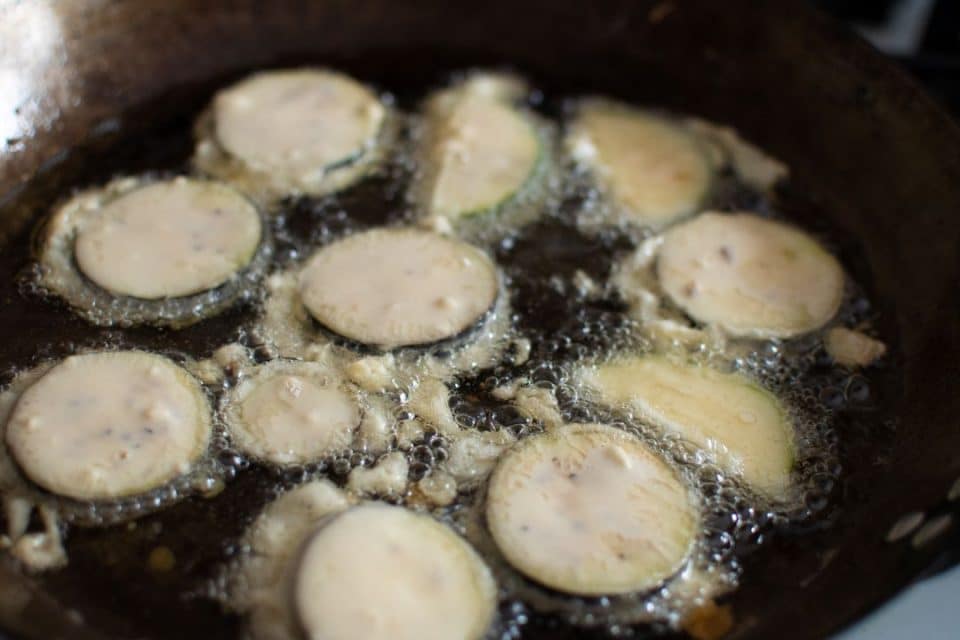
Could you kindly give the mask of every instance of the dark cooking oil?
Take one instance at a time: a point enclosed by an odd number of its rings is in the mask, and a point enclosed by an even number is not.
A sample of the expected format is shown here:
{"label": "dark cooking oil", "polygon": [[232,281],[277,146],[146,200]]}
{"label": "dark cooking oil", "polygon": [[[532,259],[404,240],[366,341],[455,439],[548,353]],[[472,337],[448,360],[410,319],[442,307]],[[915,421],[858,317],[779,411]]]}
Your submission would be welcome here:
{"label": "dark cooking oil", "polygon": [[[227,639],[239,636],[242,622],[221,609],[223,569],[242,549],[242,532],[276,493],[306,478],[324,476],[341,485],[352,467],[374,462],[360,454],[281,474],[248,462],[224,447],[215,461],[225,487],[212,498],[195,494],[139,519],[98,527],[70,526],[66,539],[69,566],[34,578],[40,587],[106,637]],[[765,508],[677,442],[659,448],[683,465],[706,506],[701,564],[724,572],[721,579],[742,585],[727,598],[738,612],[763,599],[762,589],[750,584],[772,561],[782,580],[801,580],[805,567],[790,567],[790,547],[797,542],[829,548],[832,522],[843,512],[844,474],[886,454],[893,425],[883,408],[888,389],[897,384],[895,373],[886,367],[852,375],[831,365],[815,338],[764,343],[737,360],[736,367],[759,378],[791,407],[800,429],[802,499],[783,508]],[[584,232],[575,218],[594,196],[587,189],[561,189],[542,218],[523,229],[496,234],[488,246],[508,278],[513,331],[530,341],[530,357],[521,364],[503,364],[456,380],[449,404],[461,426],[483,430],[508,429],[520,438],[539,431],[539,426],[490,393],[496,388],[522,376],[557,395],[565,418],[572,421],[619,420],[581,402],[569,376],[571,363],[637,345],[625,305],[612,291],[583,295],[574,283],[579,271],[602,285],[616,260],[637,245],[637,234],[616,228]],[[180,91],[118,118],[115,125],[36,179],[0,213],[4,219],[29,212],[30,221],[0,254],[0,326],[7,337],[0,345],[3,384],[27,367],[83,349],[101,347],[140,348],[180,357],[204,358],[230,340],[253,345],[247,330],[258,316],[255,300],[180,331],[143,327],[121,330],[92,326],[28,286],[32,227],[49,208],[76,189],[101,184],[113,176],[148,171],[188,171],[193,120],[221,82]],[[278,204],[271,221],[275,242],[274,270],[295,263],[315,247],[350,232],[409,219],[406,187],[414,170],[408,155],[399,152],[381,171],[343,192],[319,199],[290,199]],[[640,637],[671,632],[670,593],[640,595],[632,605],[659,613],[652,624],[633,625],[621,622],[615,609],[626,605],[534,594],[534,604],[549,601],[552,614],[537,613],[520,591],[504,594],[498,631],[505,638]],[[813,231],[850,266],[857,245],[823,224],[827,218],[806,195],[785,187],[774,203],[728,178],[716,196],[715,209],[745,208],[786,217]],[[429,72],[394,87],[385,77],[381,88],[392,92],[399,107],[413,112],[426,91],[447,81],[447,72]],[[423,477],[448,454],[443,436],[430,432],[409,452],[412,480]],[[866,293],[852,281],[840,317],[848,325],[875,319]],[[549,116],[560,117],[576,87],[568,87],[565,94],[538,96],[530,106]],[[441,515],[457,527],[477,498],[469,492]]]}

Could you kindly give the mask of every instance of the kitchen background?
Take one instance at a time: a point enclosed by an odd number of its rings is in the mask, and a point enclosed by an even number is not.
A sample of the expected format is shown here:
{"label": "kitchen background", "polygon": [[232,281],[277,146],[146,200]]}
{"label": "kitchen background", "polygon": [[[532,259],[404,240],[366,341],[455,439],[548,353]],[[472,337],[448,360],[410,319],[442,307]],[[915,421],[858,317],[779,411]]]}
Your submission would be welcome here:
{"label": "kitchen background", "polygon": [[[820,9],[848,23],[878,48],[895,59],[915,77],[958,118],[960,118],[960,0],[810,0]],[[902,640],[910,638],[929,640],[955,640],[960,637],[960,578],[960,532],[954,531],[952,549],[945,552],[914,585],[895,600],[839,636],[835,640]]]}

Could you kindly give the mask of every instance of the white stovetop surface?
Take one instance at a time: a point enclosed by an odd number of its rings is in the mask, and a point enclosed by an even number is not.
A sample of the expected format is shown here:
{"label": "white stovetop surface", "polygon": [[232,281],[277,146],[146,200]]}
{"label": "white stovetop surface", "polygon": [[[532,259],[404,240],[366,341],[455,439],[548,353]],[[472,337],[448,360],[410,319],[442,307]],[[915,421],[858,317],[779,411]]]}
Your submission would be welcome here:
{"label": "white stovetop surface", "polygon": [[960,566],[910,587],[891,602],[848,630],[835,636],[833,640],[955,640],[960,639]]}

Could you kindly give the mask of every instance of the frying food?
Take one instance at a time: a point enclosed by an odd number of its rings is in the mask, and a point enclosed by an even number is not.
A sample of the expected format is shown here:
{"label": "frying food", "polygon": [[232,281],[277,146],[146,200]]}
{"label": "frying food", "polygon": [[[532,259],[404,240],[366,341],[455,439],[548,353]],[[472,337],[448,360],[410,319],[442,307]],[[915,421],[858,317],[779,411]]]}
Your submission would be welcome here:
{"label": "frying food", "polygon": [[361,421],[361,406],[357,395],[345,381],[341,380],[335,370],[318,363],[277,360],[246,372],[239,384],[232,389],[226,400],[225,420],[234,443],[253,458],[280,465],[300,464],[319,460],[347,450]]}
{"label": "frying food", "polygon": [[736,336],[791,337],[818,329],[832,319],[841,304],[844,291],[844,273],[838,261],[807,234],[793,227],[745,213],[729,215],[707,212],[666,232],[658,257],[657,270],[661,284],[673,302],[702,323],[717,325]]}
{"label": "frying food", "polygon": [[483,637],[492,619],[495,607],[495,585],[488,569],[473,549],[448,528],[430,518],[401,508],[377,504],[366,504],[354,508],[336,517],[317,531],[304,547],[294,583],[294,599],[297,615],[307,637],[335,640],[349,640],[360,637],[375,639],[449,639],[478,640]]}
{"label": "frying food", "polygon": [[[783,219],[774,187],[788,176],[787,167],[721,124],[598,96],[552,98],[514,74],[474,70],[418,93],[381,94],[337,70],[305,68],[258,72],[218,92],[197,119],[190,177],[150,172],[80,193],[59,206],[40,229],[34,281],[92,323],[87,344],[50,344],[0,391],[0,484],[8,516],[7,546],[28,571],[71,571],[70,554],[88,553],[100,535],[151,541],[144,590],[171,583],[213,598],[240,615],[251,640],[522,637],[527,622],[604,628],[612,634],[642,634],[641,623],[676,631],[725,609],[716,600],[736,588],[745,570],[737,555],[794,523],[804,527],[829,505],[839,473],[837,411],[849,400],[869,407],[867,377],[884,353],[856,284],[821,240]],[[60,521],[94,528],[127,520],[129,528],[88,530],[87,547],[75,546]],[[153,325],[134,331],[100,331],[99,326]],[[193,540],[211,535],[217,549]]]}
{"label": "frying food", "polygon": [[218,93],[214,98],[209,111],[199,120],[194,164],[200,171],[234,183],[253,196],[268,202],[289,194],[321,195],[345,188],[364,176],[381,159],[383,143],[389,132],[389,109],[371,90],[344,74],[329,70],[305,68],[257,73]]}
{"label": "frying food", "polygon": [[507,209],[522,206],[520,201],[537,188],[537,182],[542,181],[548,153],[547,134],[530,113],[515,106],[516,98],[527,91],[522,81],[508,76],[476,74],[454,87],[443,90],[427,99],[425,129],[422,135],[420,154],[422,166],[413,195],[427,216],[446,219],[455,225],[460,219],[490,213],[502,213]]}
{"label": "frying food", "polygon": [[258,209],[240,193],[221,183],[178,177],[171,180],[130,179],[116,180],[102,189],[81,193],[56,210],[47,224],[40,250],[41,285],[69,302],[81,315],[98,324],[149,324],[185,326],[226,309],[242,297],[251,295],[250,288],[258,279],[269,250]]}
{"label": "frying food", "polygon": [[51,368],[21,394],[6,424],[5,442],[17,464],[31,480],[50,492],[76,499],[95,500],[129,496],[148,491],[190,471],[191,465],[205,452],[211,431],[211,408],[198,382],[187,372],[163,357],[139,351],[92,353],[72,356]]}
{"label": "frying food", "polygon": [[497,546],[511,564],[532,579],[563,592],[582,595],[607,595],[643,591],[656,586],[678,571],[692,550],[699,516],[690,491],[674,471],[636,438],[606,425],[569,425],[546,434],[529,438],[504,455],[491,478],[487,496],[486,519]]}
{"label": "frying food", "polygon": [[471,245],[428,232],[408,229],[373,230],[345,239],[319,250],[309,261],[300,276],[300,293],[304,304],[315,319],[333,332],[360,343],[385,349],[426,344],[455,337],[475,325],[493,305],[499,292],[499,278],[495,265],[483,252]]}
{"label": "frying food", "polygon": [[693,134],[678,123],[672,122],[664,116],[599,99],[592,99],[581,104],[571,127],[568,144],[575,159],[590,169],[597,181],[615,202],[621,217],[641,225],[661,228],[677,219],[694,213],[709,195],[715,169],[707,146]]}
{"label": "frying food", "polygon": [[594,366],[587,366],[578,372],[579,379],[601,403],[633,410],[665,431],[679,435],[692,443],[730,474],[741,477],[753,488],[772,497],[785,497],[790,487],[791,472],[795,461],[792,425],[786,410],[775,396],[744,376],[717,371],[705,366],[678,363],[655,355],[617,359]]}

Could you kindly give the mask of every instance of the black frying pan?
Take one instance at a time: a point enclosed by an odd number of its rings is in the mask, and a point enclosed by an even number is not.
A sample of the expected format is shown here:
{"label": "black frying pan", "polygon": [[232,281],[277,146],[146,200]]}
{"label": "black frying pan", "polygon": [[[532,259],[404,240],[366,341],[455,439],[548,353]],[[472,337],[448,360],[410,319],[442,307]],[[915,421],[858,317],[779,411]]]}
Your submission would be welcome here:
{"label": "black frying pan", "polygon": [[[929,568],[945,563],[957,545],[955,529],[919,549],[883,540],[890,526],[906,512],[949,513],[944,495],[960,474],[960,301],[960,131],[916,85],[851,34],[797,2],[596,0],[577,4],[545,0],[489,0],[469,3],[344,0],[55,2],[34,0],[0,8],[0,60],[6,73],[0,100],[0,234],[0,305],[0,366],[23,366],[87,343],[100,333],[63,311],[21,296],[10,275],[24,265],[27,220],[72,187],[123,172],[173,164],[190,152],[183,130],[215,86],[255,67],[318,60],[390,87],[421,86],[449,69],[478,64],[511,64],[549,90],[602,92],[729,122],[793,167],[792,189],[805,196],[810,206],[796,213],[803,223],[841,239],[842,257],[878,304],[883,335],[892,343],[897,370],[879,385],[899,425],[891,431],[877,415],[848,415],[840,425],[845,478],[832,527],[795,538],[782,536],[747,558],[744,584],[730,599],[736,619],[735,637],[811,638],[826,635],[862,615]],[[184,599],[177,579],[144,586],[139,561],[150,547],[155,521],[146,519],[133,531],[72,531],[69,573],[28,581],[0,562],[0,627],[26,637],[231,637],[239,627],[205,599]],[[254,474],[242,474],[229,489],[235,500],[183,502],[160,522],[177,529],[175,550],[187,578],[208,576],[227,551],[210,553],[203,540],[239,535],[247,514],[266,498]],[[182,332],[130,331],[125,343],[204,353],[244,320],[242,310]],[[532,626],[533,638],[591,637],[591,633]]]}

